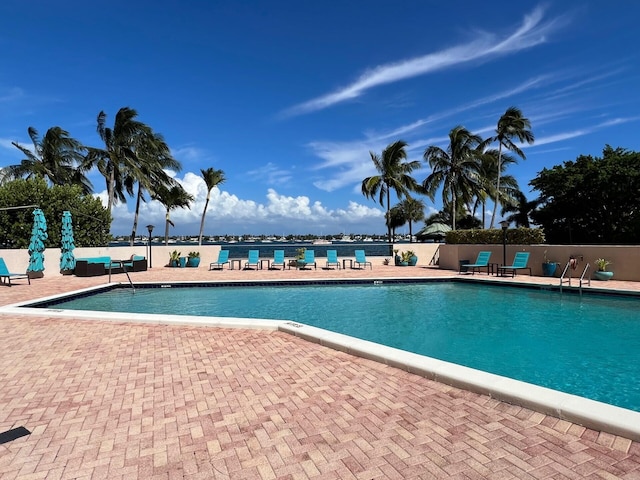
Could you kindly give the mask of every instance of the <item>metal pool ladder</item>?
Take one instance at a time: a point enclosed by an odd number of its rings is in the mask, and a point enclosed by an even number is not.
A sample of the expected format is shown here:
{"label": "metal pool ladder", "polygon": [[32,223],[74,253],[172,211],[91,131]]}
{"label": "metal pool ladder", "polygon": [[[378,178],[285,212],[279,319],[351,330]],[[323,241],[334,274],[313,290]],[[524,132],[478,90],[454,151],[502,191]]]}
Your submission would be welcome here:
{"label": "metal pool ladder", "polygon": [[[571,286],[571,267],[572,260],[570,259],[565,266],[565,267],[560,278],[560,291],[562,294],[563,284],[566,283]],[[579,279],[579,291],[582,296],[582,287],[584,281],[589,287],[591,280],[589,276],[585,281],[585,276],[590,268],[590,264],[586,263],[582,273]],[[565,276],[568,272],[568,278],[565,280]]]}
{"label": "metal pool ladder", "polygon": [[109,265],[109,283],[111,283],[111,277],[112,273],[111,271],[113,264],[120,265],[124,272],[132,289],[133,293],[135,293],[135,289],[124,261],[112,261]]}

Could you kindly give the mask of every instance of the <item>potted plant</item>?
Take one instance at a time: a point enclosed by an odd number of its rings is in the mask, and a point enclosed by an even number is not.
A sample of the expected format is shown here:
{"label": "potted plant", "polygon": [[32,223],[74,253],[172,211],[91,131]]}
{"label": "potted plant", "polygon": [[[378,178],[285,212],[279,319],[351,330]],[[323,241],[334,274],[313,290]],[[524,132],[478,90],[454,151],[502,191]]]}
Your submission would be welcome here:
{"label": "potted plant", "polygon": [[408,257],[408,265],[410,266],[414,266],[417,264],[418,258],[413,251],[410,250],[406,252]]}
{"label": "potted plant", "polygon": [[400,259],[399,266],[408,266],[409,264],[410,255],[407,254],[412,253],[411,251],[406,251],[408,252],[400,252]]}
{"label": "potted plant", "polygon": [[187,266],[190,267],[198,267],[200,262],[200,253],[195,251],[194,252],[190,252],[188,253],[187,262]]}
{"label": "potted plant", "polygon": [[298,268],[303,268],[306,266],[306,262],[304,262],[306,252],[306,248],[305,247],[301,247],[301,248],[296,249],[296,253],[295,266]]}
{"label": "potted plant", "polygon": [[614,273],[606,270],[606,267],[612,263],[603,258],[599,258],[594,261],[597,269],[594,273],[594,278],[596,279],[605,281],[611,279]]}
{"label": "potted plant", "polygon": [[179,266],[180,258],[181,253],[176,250],[174,250],[174,251],[170,253],[170,259],[169,266],[172,267],[177,267]]}
{"label": "potted plant", "polygon": [[558,263],[552,261],[547,258],[547,250],[545,250],[544,253],[542,266],[543,276],[547,277],[551,277],[554,276],[556,270],[558,265]]}
{"label": "potted plant", "polygon": [[399,256],[399,251],[398,249],[394,249],[393,251],[394,255],[394,262],[396,266],[399,266],[402,260],[400,254]]}

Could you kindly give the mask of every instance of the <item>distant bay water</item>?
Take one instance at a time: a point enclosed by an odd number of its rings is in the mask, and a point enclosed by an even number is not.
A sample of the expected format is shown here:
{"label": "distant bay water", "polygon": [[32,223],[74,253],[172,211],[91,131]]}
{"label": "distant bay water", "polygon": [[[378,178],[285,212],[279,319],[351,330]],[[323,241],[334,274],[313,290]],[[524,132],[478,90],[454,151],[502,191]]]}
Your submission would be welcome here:
{"label": "distant bay water", "polygon": [[[392,245],[386,242],[346,242],[334,241],[330,243],[295,242],[215,242],[203,241],[203,245],[219,245],[222,249],[229,250],[229,258],[247,258],[249,250],[260,250],[260,257],[272,257],[275,250],[284,250],[286,257],[292,257],[296,255],[298,249],[303,248],[315,250],[315,257],[324,258],[328,249],[336,250],[338,255],[344,257],[353,256],[356,249],[364,250],[366,255],[372,257],[379,256],[388,257],[392,256]],[[185,255],[190,251],[197,251],[199,245],[192,241],[170,241],[169,246],[174,246],[179,250],[183,250]],[[112,247],[123,246],[129,246],[129,241],[115,241],[108,244]],[[147,242],[135,241],[134,246],[148,246]],[[152,246],[163,246],[165,242],[152,242]]]}

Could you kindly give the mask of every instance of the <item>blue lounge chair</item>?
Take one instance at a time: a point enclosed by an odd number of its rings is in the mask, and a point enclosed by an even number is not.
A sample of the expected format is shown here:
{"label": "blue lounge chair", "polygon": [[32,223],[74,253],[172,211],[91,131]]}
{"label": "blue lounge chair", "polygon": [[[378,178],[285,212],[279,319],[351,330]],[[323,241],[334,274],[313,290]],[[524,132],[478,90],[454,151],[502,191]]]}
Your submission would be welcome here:
{"label": "blue lounge chair", "polygon": [[371,270],[372,268],[372,263],[366,260],[365,251],[363,250],[355,250],[355,260],[354,262],[358,269],[359,268],[366,268],[367,263],[370,267]]}
{"label": "blue lounge chair", "polygon": [[245,264],[244,269],[248,269],[252,267],[256,267],[256,271],[259,267],[260,260],[259,259],[259,250],[249,250],[248,254],[248,258]]}
{"label": "blue lounge chair", "polygon": [[479,272],[481,268],[486,268],[488,275],[490,269],[489,262],[491,255],[491,251],[479,251],[478,255],[475,263],[471,264],[461,264],[460,267],[459,273],[463,273],[463,268],[465,272],[471,271],[472,275],[473,275],[475,271]]}
{"label": "blue lounge chair", "polygon": [[25,274],[15,273],[10,273],[3,258],[0,257],[0,284],[7,284],[8,286],[12,286],[11,279],[27,279],[30,285],[30,278],[28,274],[24,273]]}
{"label": "blue lounge chair", "polygon": [[210,267],[209,270],[218,269],[223,269],[225,264],[229,264],[229,250],[220,250],[219,253],[217,261],[210,263]]}
{"label": "blue lounge chair", "polygon": [[338,269],[341,269],[337,254],[337,250],[327,250],[326,254],[327,256],[326,264],[326,268],[331,268],[329,267],[334,266]]}
{"label": "blue lounge chair", "polygon": [[512,277],[516,275],[517,270],[529,270],[529,274],[532,275],[531,271],[531,267],[527,267],[530,252],[516,252],[512,265],[504,265],[498,267],[498,273],[501,275],[505,275],[511,271]]}
{"label": "blue lounge chair", "polygon": [[314,269],[317,269],[315,258],[315,251],[307,249],[304,254],[304,258],[297,261],[297,269],[304,269],[313,265]]}
{"label": "blue lounge chair", "polygon": [[284,270],[286,265],[285,258],[285,254],[284,250],[274,250],[274,257],[269,267],[270,269],[275,267],[282,266],[282,270]]}

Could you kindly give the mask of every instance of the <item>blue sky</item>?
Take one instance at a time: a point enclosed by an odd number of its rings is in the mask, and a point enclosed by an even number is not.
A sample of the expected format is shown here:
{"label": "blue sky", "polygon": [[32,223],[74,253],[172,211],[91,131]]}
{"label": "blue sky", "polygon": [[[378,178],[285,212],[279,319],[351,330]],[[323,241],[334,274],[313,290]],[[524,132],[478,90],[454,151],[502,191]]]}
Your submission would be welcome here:
{"label": "blue sky", "polygon": [[[213,192],[205,229],[205,234],[384,233],[384,208],[360,194],[361,179],[374,174],[369,151],[380,153],[390,142],[406,140],[410,159],[420,160],[430,144],[446,148],[448,131],[459,124],[484,137],[491,136],[499,117],[510,106],[518,106],[531,121],[536,143],[523,149],[528,157],[509,168],[524,192],[533,198],[528,183],[541,170],[585,154],[600,155],[605,144],[640,151],[640,66],[636,32],[640,4],[630,1],[557,1],[548,3],[501,1],[288,1],[112,1],[107,4],[79,1],[62,2],[6,0],[0,3],[0,44],[4,67],[0,71],[0,167],[20,162],[22,155],[10,142],[31,145],[26,129],[33,125],[40,134],[57,125],[88,146],[102,146],[96,131],[96,116],[104,109],[110,126],[118,109],[127,105],[137,110],[141,120],[163,135],[184,169],[174,175],[196,199],[191,209],[171,212],[176,234],[197,234],[206,192],[199,175],[201,168],[223,169],[228,180]],[[131,232],[133,200],[114,209],[113,234]],[[142,207],[141,224],[164,225],[164,209],[154,201]],[[90,176],[97,194],[105,198],[104,180],[95,173]],[[440,198],[425,199],[427,214],[442,208]],[[415,176],[421,182],[430,172],[425,162]]]}

